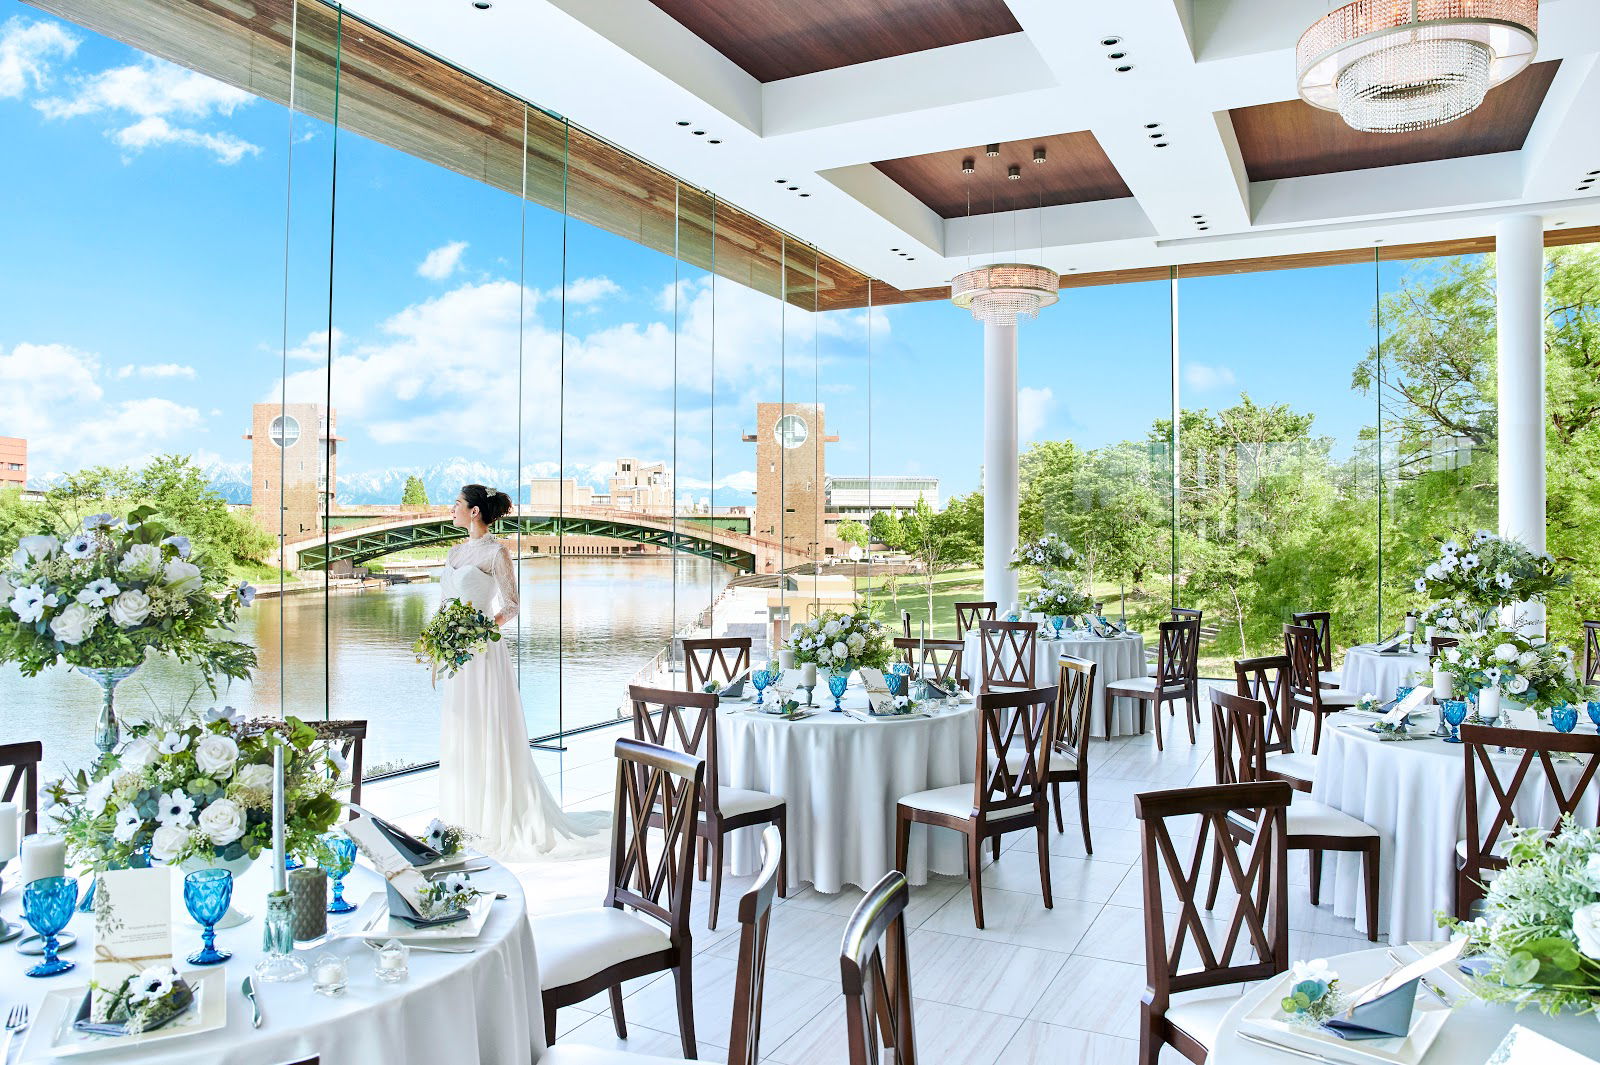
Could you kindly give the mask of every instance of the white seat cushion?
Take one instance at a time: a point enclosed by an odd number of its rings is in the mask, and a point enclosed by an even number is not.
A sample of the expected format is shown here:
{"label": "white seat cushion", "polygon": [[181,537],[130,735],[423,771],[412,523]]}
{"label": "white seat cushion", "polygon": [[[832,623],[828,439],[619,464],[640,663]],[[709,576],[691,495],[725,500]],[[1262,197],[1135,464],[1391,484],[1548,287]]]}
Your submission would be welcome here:
{"label": "white seat cushion", "polygon": [[1329,690],[1320,692],[1320,700],[1324,708],[1341,707],[1347,707],[1354,706],[1359,700],[1360,696],[1352,693]]}
{"label": "white seat cushion", "polygon": [[1146,676],[1153,678],[1157,677],[1158,673],[1158,664],[1148,664]]}
{"label": "white seat cushion", "polygon": [[1223,1021],[1228,1011],[1239,1002],[1241,993],[1253,985],[1240,984],[1233,987],[1217,989],[1204,989],[1176,994],[1171,998],[1166,1013],[1167,1021],[1183,1030],[1205,1046],[1208,1051],[1214,1047]]}
{"label": "white seat cushion", "polygon": [[1300,752],[1277,752],[1266,755],[1266,766],[1269,771],[1290,775],[1303,780],[1311,781],[1315,779],[1316,757]]}
{"label": "white seat cushion", "polygon": [[568,1043],[561,1043],[549,1048],[539,1056],[539,1065],[699,1065],[689,1059],[671,1058],[640,1054],[619,1049],[604,1048]]}
{"label": "white seat cushion", "polygon": [[1377,831],[1365,823],[1334,808],[1301,795],[1296,795],[1287,812],[1287,829],[1290,835],[1314,835],[1347,837],[1352,838],[1378,835]]}
{"label": "white seat cushion", "polygon": [[915,793],[902,797],[899,801],[900,805],[916,809],[959,817],[968,817],[973,809],[974,789],[973,784],[959,784]]}
{"label": "white seat cushion", "polygon": [[[1508,856],[1511,845],[1511,840],[1501,837],[1490,850],[1495,857],[1504,858]],[[1456,845],[1456,853],[1460,861],[1464,862],[1467,857],[1467,840],[1461,838]]]}
{"label": "white seat cushion", "polygon": [[1342,672],[1337,670],[1319,671],[1319,682],[1328,686],[1337,687],[1342,685]]}
{"label": "white seat cushion", "polygon": [[619,963],[670,949],[671,942],[663,926],[653,919],[611,907],[601,907],[535,917],[531,922],[537,948],[542,989],[555,988],[583,980]]}
{"label": "white seat cushion", "polygon": [[732,816],[754,811],[767,809],[783,805],[785,800],[781,797],[762,792],[730,787],[721,787],[718,791],[718,803],[721,814],[725,816]]}
{"label": "white seat cushion", "polygon": [[[1117,693],[1132,692],[1138,692],[1155,693],[1157,677],[1151,676],[1121,679],[1108,683],[1107,688],[1108,692],[1113,691]],[[1170,693],[1182,695],[1184,689],[1183,684],[1169,684],[1166,690]]]}

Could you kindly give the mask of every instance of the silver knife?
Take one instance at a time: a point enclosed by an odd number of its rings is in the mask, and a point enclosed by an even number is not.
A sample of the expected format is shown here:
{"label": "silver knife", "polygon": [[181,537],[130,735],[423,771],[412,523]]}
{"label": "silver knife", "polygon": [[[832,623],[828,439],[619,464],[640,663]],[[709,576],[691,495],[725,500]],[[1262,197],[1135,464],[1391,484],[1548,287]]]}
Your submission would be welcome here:
{"label": "silver knife", "polygon": [[252,976],[246,975],[243,980],[241,987],[242,992],[251,1004],[253,1012],[252,1027],[259,1029],[263,1023],[263,1016]]}
{"label": "silver knife", "polygon": [[1257,1045],[1311,1060],[1337,1065],[1334,1059],[1306,1050],[1300,1049],[1240,1030],[1236,1030],[1237,1037]]}

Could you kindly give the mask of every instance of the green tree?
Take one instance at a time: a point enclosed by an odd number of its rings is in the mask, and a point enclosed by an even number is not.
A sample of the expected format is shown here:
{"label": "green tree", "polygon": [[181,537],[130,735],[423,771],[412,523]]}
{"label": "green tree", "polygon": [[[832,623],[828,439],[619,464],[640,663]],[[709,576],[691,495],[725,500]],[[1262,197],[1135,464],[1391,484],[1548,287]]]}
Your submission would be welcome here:
{"label": "green tree", "polygon": [[869,534],[866,526],[859,522],[848,519],[839,522],[835,531],[839,540],[858,547],[864,551],[867,547]]}
{"label": "green tree", "polygon": [[905,533],[898,511],[878,511],[870,517],[868,527],[871,540],[881,544],[892,551],[904,550]]}
{"label": "green tree", "polygon": [[403,490],[401,505],[411,507],[429,506],[429,501],[426,486],[422,479],[415,475],[408,475]]}

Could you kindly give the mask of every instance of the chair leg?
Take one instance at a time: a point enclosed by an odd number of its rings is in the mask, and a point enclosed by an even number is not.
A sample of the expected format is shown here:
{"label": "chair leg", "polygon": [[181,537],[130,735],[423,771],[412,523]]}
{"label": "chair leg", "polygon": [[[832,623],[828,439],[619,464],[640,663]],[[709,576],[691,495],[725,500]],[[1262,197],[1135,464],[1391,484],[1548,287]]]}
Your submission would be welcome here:
{"label": "chair leg", "polygon": [[1322,868],[1322,851],[1313,849],[1310,853],[1310,878],[1309,893],[1310,901],[1313,906],[1320,905],[1320,887]]}
{"label": "chair leg", "polygon": [[1379,841],[1375,838],[1368,843],[1363,855],[1363,874],[1366,916],[1368,927],[1367,938],[1373,942],[1377,941],[1379,870]]}
{"label": "chair leg", "polygon": [[1093,856],[1087,791],[1087,772],[1085,767],[1080,766],[1078,778],[1076,782],[1081,826],[1086,854]]}
{"label": "chair leg", "polygon": [[1001,851],[1001,838],[996,834],[991,840],[993,860],[997,862],[999,860]]}
{"label": "chair leg", "polygon": [[1045,908],[1053,910],[1053,893],[1050,868],[1048,812],[1041,809],[1037,824],[1037,846],[1042,890]]}
{"label": "chair leg", "polygon": [[723,869],[723,845],[726,837],[720,832],[709,841],[712,861],[710,889],[709,928],[715,931],[719,909]]}
{"label": "chair leg", "polygon": [[1198,702],[1197,694],[1192,696],[1186,689],[1184,698],[1185,708],[1185,716],[1191,745],[1195,744],[1196,740],[1195,729],[1195,721],[1197,716]]}
{"label": "chair leg", "polygon": [[695,1033],[692,991],[691,957],[686,950],[680,953],[680,964],[672,968],[676,989],[677,1007],[680,1029],[680,1036],[684,1057],[691,1059],[697,1058],[697,1047]]}
{"label": "chair leg", "polygon": [[973,831],[967,837],[967,846],[969,877],[969,883],[974,913],[975,924],[978,929],[984,928],[984,922],[981,877],[981,865],[982,839]]}
{"label": "chair leg", "polygon": [[547,1002],[544,1006],[544,1018],[545,1036],[547,1045],[554,1045],[556,1041],[556,1028],[557,1008]]}
{"label": "chair leg", "polygon": [[1158,1033],[1156,1020],[1151,1014],[1151,1007],[1146,1003],[1142,1003],[1139,1030],[1138,1065],[1159,1065],[1164,1042]]}
{"label": "chair leg", "polygon": [[774,822],[778,830],[782,852],[782,859],[777,876],[777,889],[779,897],[787,898],[787,867],[789,859],[789,853],[787,839],[786,805],[779,807]]}
{"label": "chair leg", "polygon": [[626,1040],[627,1035],[621,983],[619,982],[608,989],[611,1012],[617,1038]]}
{"label": "chair leg", "polygon": [[704,836],[696,836],[696,848],[698,868],[698,878],[701,882],[705,882],[707,878],[707,842]]}
{"label": "chair leg", "polygon": [[1051,780],[1052,800],[1051,804],[1054,809],[1054,814],[1058,833],[1064,833],[1064,825],[1061,801],[1060,780]]}
{"label": "chair leg", "polygon": [[1312,712],[1313,724],[1313,735],[1310,753],[1314,756],[1318,754],[1320,743],[1320,736],[1322,728],[1322,713]]}
{"label": "chair leg", "polygon": [[[1155,735],[1158,751],[1164,751],[1162,722],[1159,715],[1160,704],[1157,702],[1156,707],[1154,727]],[[1141,721],[1143,721],[1146,708],[1151,704],[1148,701],[1140,699],[1141,715]]]}
{"label": "chair leg", "polygon": [[903,874],[907,872],[910,821],[901,810],[897,808],[896,821],[895,854],[895,869]]}

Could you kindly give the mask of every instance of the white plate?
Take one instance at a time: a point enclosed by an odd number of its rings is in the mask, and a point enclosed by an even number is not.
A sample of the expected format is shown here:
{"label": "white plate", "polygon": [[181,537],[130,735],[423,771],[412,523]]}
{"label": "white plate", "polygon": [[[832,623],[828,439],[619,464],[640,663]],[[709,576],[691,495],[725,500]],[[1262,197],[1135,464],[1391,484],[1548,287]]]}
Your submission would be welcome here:
{"label": "white plate", "polygon": [[448,924],[420,928],[389,915],[386,890],[380,890],[369,896],[350,917],[349,925],[337,935],[341,938],[358,938],[383,940],[420,941],[470,939],[480,936],[495,900],[493,891],[480,897],[469,909],[467,918]]}
{"label": "white plate", "polygon": [[226,1026],[227,997],[227,972],[222,965],[201,969],[179,970],[195,990],[196,1006],[165,1027],[150,1032],[121,1036],[92,1035],[77,1032],[71,1027],[88,985],[53,990],[47,993],[36,1014],[18,1061],[75,1056],[139,1047],[219,1030]]}
{"label": "white plate", "polygon": [[1419,1065],[1452,1012],[1419,985],[1409,1034],[1405,1037],[1347,1041],[1319,1029],[1298,1027],[1283,1019],[1279,1005],[1292,984],[1293,977],[1285,974],[1262,1000],[1242,1018],[1239,1025],[1240,1030],[1265,1037],[1275,1042],[1304,1049],[1329,1059],[1360,1065]]}

